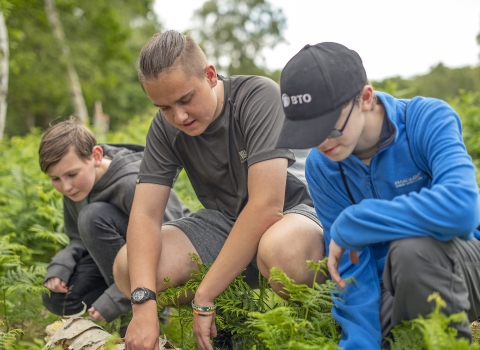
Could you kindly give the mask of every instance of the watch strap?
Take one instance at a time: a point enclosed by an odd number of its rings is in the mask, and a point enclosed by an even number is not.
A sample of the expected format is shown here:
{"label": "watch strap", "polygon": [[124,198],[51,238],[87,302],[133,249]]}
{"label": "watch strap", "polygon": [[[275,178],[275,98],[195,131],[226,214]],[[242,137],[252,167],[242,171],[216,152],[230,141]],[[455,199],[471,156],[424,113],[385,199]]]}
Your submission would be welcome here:
{"label": "watch strap", "polygon": [[[132,304],[141,304],[149,300],[156,300],[157,295],[156,294],[155,292],[145,287],[138,287],[132,292],[131,296],[131,300]],[[144,293],[143,297],[139,300],[137,300],[134,298],[134,294],[140,290],[142,290]]]}

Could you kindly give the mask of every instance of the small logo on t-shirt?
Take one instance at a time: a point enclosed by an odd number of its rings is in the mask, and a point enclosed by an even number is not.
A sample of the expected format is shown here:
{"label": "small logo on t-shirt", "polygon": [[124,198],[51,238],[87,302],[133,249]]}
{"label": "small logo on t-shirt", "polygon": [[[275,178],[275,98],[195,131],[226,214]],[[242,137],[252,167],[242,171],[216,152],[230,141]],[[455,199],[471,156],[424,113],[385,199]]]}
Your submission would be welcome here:
{"label": "small logo on t-shirt", "polygon": [[247,159],[247,154],[246,150],[243,150],[239,152],[241,163],[245,162]]}

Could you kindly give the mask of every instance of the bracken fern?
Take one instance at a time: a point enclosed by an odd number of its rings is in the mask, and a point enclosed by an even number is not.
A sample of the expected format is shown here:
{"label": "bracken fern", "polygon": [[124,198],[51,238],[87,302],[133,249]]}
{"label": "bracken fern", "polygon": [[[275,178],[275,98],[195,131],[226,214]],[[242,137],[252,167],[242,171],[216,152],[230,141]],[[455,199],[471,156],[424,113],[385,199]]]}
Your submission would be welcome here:
{"label": "bracken fern", "polygon": [[477,343],[469,344],[468,340],[464,338],[456,339],[457,330],[451,327],[452,323],[464,323],[469,322],[465,313],[458,313],[447,316],[441,312],[441,309],[446,307],[445,301],[441,299],[440,294],[436,292],[428,297],[428,302],[435,301],[435,308],[430,314],[425,317],[421,316],[413,320],[404,322],[396,327],[392,331],[394,342],[390,339],[391,350],[402,350],[406,349],[411,350],[469,350],[480,349],[480,345]]}
{"label": "bracken fern", "polygon": [[[231,333],[239,349],[335,349],[339,338],[339,329],[331,315],[332,300],[330,294],[335,288],[333,283],[321,284],[314,283],[310,286],[294,284],[283,272],[274,268],[271,272],[271,280],[282,284],[290,296],[290,300],[284,300],[278,297],[270,288],[266,279],[259,275],[259,288],[253,290],[245,281],[242,275],[238,276],[223,293],[218,296],[215,301],[217,305],[216,322],[217,328]],[[192,316],[191,306],[185,305],[179,305],[179,299],[193,295],[211,265],[198,263],[198,271],[192,275],[192,279],[187,284],[176,287],[171,287],[158,295],[159,308],[172,304],[176,310],[171,322],[177,322],[183,329],[180,340],[182,349],[195,349],[195,344],[191,330]],[[310,261],[306,264],[318,274],[326,265],[325,261],[317,263]],[[192,259],[198,262],[198,257],[192,254]],[[170,283],[167,278],[165,283]]]}

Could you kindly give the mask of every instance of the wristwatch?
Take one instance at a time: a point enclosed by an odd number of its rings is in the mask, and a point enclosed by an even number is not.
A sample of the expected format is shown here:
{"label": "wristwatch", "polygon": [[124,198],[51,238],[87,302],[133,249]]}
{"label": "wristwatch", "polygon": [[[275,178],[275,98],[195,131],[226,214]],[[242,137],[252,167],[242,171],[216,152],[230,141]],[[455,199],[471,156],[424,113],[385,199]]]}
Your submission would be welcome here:
{"label": "wristwatch", "polygon": [[156,293],[149,289],[144,287],[137,287],[131,294],[131,303],[134,304],[141,304],[147,301],[148,300],[156,300]]}

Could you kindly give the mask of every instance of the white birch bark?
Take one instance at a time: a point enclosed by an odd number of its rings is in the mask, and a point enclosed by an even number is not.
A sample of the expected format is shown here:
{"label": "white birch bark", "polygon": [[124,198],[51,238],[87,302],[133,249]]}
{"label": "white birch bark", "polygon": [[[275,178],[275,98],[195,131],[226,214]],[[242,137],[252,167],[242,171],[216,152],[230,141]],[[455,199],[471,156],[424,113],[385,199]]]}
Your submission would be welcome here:
{"label": "white birch bark", "polygon": [[47,16],[53,31],[53,34],[61,49],[62,60],[66,63],[68,76],[70,92],[72,101],[75,111],[74,115],[85,125],[88,121],[88,112],[77,73],[72,61],[70,49],[67,43],[66,43],[64,31],[58,15],[54,0],[45,0],[45,8]]}
{"label": "white birch bark", "polygon": [[0,11],[0,140],[4,139],[3,138],[6,118],[7,104],[8,79],[9,77],[9,57],[8,34],[4,16],[2,11]]}

